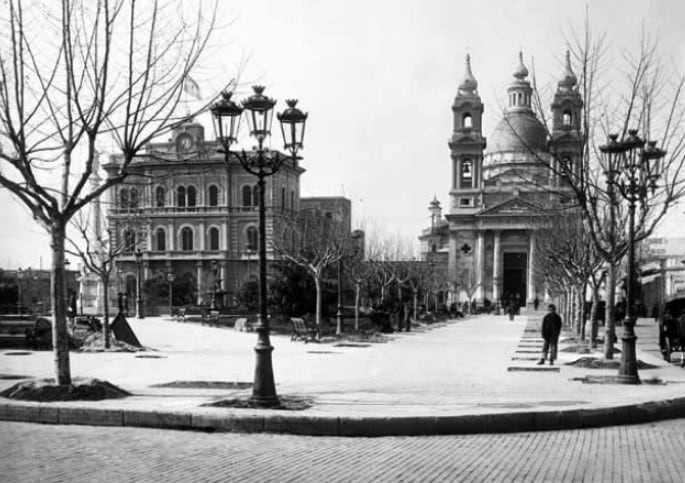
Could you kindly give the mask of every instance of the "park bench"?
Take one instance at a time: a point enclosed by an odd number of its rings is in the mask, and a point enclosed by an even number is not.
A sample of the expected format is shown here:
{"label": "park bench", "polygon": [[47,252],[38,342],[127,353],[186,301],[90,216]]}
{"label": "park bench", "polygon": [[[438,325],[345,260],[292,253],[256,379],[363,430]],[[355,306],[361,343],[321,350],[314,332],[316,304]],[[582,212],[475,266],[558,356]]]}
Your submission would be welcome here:
{"label": "park bench", "polygon": [[173,320],[180,322],[185,322],[185,313],[186,311],[185,307],[178,307],[173,309]]}
{"label": "park bench", "polygon": [[202,324],[203,326],[206,322],[210,325],[218,325],[219,314],[219,310],[210,310],[208,311],[203,311],[202,316]]}
{"label": "park bench", "polygon": [[301,339],[306,343],[309,341],[318,341],[317,333],[317,329],[313,327],[308,326],[303,318],[291,318],[291,322],[293,330],[291,338],[291,341]]}
{"label": "park bench", "polygon": [[234,326],[234,330],[239,331],[245,331],[249,332],[253,330],[253,322],[249,321],[247,317],[241,317],[236,319]]}

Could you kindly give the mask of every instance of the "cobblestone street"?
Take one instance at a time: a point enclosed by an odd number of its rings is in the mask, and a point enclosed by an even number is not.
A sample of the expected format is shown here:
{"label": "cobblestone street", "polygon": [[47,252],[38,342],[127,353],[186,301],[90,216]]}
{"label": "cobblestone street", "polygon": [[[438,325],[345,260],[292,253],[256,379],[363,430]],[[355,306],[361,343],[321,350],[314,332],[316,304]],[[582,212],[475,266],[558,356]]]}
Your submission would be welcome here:
{"label": "cobblestone street", "polygon": [[225,482],[323,482],[508,481],[680,482],[684,470],[685,438],[685,419],[652,424],[569,431],[434,437],[340,438],[258,434],[203,433],[162,430],[76,426],[52,426],[21,423],[0,423],[0,431],[3,435],[0,453],[0,480],[4,482],[62,482],[69,481],[146,482]]}

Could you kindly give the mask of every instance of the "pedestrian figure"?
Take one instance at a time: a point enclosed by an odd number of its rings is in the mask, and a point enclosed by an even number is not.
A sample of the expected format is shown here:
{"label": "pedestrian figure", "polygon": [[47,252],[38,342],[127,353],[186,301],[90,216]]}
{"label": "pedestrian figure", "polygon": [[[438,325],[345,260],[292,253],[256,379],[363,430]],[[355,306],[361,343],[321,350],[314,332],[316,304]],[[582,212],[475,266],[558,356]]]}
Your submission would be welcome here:
{"label": "pedestrian figure", "polygon": [[561,331],[562,323],[561,317],[556,312],[556,307],[552,303],[548,307],[548,314],[543,319],[541,332],[544,340],[541,358],[537,365],[543,365],[549,352],[549,362],[552,366],[557,356],[557,349],[559,336]]}
{"label": "pedestrian figure", "polygon": [[510,301],[507,307],[506,306],[506,311],[509,317],[509,321],[513,321],[516,313],[516,307],[513,301]]}
{"label": "pedestrian figure", "polygon": [[537,311],[539,306],[539,300],[537,296],[536,296],[533,301],[534,309],[535,310]]}
{"label": "pedestrian figure", "polygon": [[394,310],[397,323],[398,332],[403,332],[403,327],[405,315],[405,310],[404,305],[401,301],[397,301],[395,305],[395,310]]}
{"label": "pedestrian figure", "polygon": [[117,300],[118,306],[118,312],[121,313],[124,311],[123,297],[123,293],[119,291]]}

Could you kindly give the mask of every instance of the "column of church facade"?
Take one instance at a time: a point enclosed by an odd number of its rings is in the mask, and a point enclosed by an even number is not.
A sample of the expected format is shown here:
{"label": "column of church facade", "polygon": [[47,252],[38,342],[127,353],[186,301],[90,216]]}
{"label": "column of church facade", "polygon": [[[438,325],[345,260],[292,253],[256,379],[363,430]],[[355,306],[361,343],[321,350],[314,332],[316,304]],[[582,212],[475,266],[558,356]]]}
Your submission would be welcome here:
{"label": "column of church facade", "polygon": [[535,246],[535,232],[531,230],[529,237],[529,248],[528,271],[528,302],[532,304],[536,296],[535,273],[535,259],[536,255]]}
{"label": "column of church facade", "polygon": [[494,234],[493,268],[493,302],[498,304],[500,297],[500,290],[501,258],[501,231],[495,229]]}
{"label": "column of church facade", "polygon": [[196,264],[197,291],[197,298],[198,296],[197,303],[199,304],[203,304],[203,299],[204,283],[203,276],[202,261],[197,261]]}
{"label": "column of church facade", "polygon": [[484,290],[484,272],[485,248],[484,231],[480,230],[477,233],[475,261],[476,263],[476,282],[478,285],[476,291],[476,299],[482,303],[485,297]]}

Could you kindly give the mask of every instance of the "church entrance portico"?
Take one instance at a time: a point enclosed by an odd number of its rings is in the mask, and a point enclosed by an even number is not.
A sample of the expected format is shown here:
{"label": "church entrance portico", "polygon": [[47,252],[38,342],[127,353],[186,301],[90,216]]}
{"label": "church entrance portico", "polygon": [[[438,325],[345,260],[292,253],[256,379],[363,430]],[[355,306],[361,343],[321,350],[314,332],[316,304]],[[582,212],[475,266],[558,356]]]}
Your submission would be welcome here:
{"label": "church entrance portico", "polygon": [[503,252],[503,277],[502,297],[503,305],[508,304],[511,299],[520,306],[525,306],[527,293],[526,289],[528,261],[528,254],[524,252]]}

